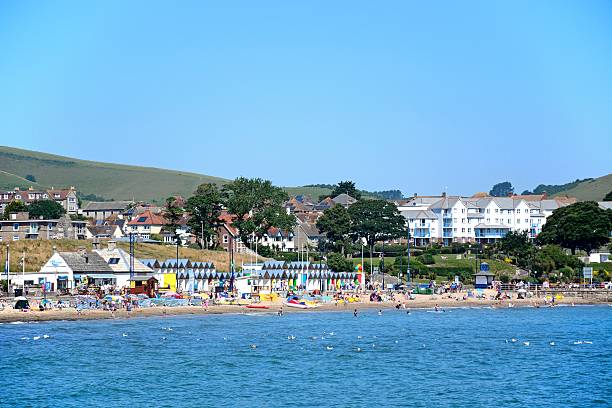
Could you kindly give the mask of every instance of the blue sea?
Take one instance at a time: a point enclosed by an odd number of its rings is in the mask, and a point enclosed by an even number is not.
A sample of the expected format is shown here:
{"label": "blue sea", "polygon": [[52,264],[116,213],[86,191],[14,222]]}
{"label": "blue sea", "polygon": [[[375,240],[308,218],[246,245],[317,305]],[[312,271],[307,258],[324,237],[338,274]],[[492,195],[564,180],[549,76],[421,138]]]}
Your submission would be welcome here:
{"label": "blue sea", "polygon": [[281,317],[271,313],[160,317],[89,321],[67,321],[0,325],[0,407],[319,407],[530,407],[609,407],[612,403],[612,306],[582,306],[577,307],[493,309],[481,308],[455,308],[436,313],[431,310],[412,310],[410,314],[399,310],[363,311],[355,318],[351,311],[288,313]]}

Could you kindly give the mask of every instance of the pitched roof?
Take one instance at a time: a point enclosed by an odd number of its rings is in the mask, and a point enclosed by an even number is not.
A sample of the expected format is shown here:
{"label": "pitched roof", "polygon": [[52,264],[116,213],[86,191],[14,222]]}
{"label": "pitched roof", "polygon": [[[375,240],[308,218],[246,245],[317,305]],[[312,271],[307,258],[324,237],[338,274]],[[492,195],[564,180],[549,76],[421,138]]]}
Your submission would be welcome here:
{"label": "pitched roof", "polygon": [[[102,257],[112,270],[116,272],[130,272],[130,255],[121,248],[107,249],[92,250],[101,257]],[[142,273],[151,273],[152,270],[134,257],[134,271]],[[116,262],[111,263],[110,259],[117,259]]]}
{"label": "pitched roof", "polygon": [[430,210],[422,210],[416,209],[414,210],[407,210],[401,211],[401,215],[405,217],[403,218],[410,219],[437,219],[437,217],[435,213],[434,213]]}
{"label": "pitched roof", "polygon": [[145,212],[135,217],[130,221],[129,220],[128,225],[165,225],[169,222],[162,216],[158,214],[153,213],[150,211],[145,211]]}
{"label": "pitched roof", "polygon": [[332,199],[333,202],[344,206],[349,206],[357,202],[357,200],[349,195],[345,193],[342,193]]}
{"label": "pitched roof", "polygon": [[106,202],[89,202],[82,211],[102,211],[106,210],[111,211],[109,210],[119,211],[127,209],[132,203],[131,201],[110,201]]}
{"label": "pitched roof", "polygon": [[94,252],[84,252],[83,254],[76,252],[59,252],[59,254],[73,272],[79,272],[83,273],[92,272],[114,272],[103,258],[98,254]]}

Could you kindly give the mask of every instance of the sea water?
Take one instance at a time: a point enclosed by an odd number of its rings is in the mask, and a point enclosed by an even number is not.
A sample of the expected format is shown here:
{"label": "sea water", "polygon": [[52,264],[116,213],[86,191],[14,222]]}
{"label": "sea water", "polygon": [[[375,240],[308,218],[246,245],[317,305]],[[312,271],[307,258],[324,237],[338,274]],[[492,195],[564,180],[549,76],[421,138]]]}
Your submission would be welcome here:
{"label": "sea water", "polygon": [[338,312],[308,312],[286,313],[282,318],[273,313],[184,316],[87,321],[66,321],[0,325],[0,407],[59,407],[203,407],[226,406],[303,407],[307,406],[362,407],[370,406],[397,407],[587,407],[610,406],[612,399],[612,306],[582,306],[574,307],[494,309],[482,308],[448,309],[437,313],[432,310],[384,310],[380,316],[377,310],[361,311],[355,318],[351,309],[339,308]]}

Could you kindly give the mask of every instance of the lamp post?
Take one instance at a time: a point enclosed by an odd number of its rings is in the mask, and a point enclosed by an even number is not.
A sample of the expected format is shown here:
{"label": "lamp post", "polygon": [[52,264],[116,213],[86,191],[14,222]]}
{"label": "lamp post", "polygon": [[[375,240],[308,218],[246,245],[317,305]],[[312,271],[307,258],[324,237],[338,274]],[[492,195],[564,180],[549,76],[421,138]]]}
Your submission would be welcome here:
{"label": "lamp post", "polygon": [[178,272],[179,268],[179,253],[180,239],[180,235],[177,231],[175,236],[176,240],[176,267],[175,271],[176,289],[178,291],[179,282],[178,278],[179,274]]}
{"label": "lamp post", "polygon": [[410,227],[408,224],[407,233],[407,275],[406,277],[407,281],[407,285],[411,280],[410,261],[410,242],[411,238],[410,233]]}

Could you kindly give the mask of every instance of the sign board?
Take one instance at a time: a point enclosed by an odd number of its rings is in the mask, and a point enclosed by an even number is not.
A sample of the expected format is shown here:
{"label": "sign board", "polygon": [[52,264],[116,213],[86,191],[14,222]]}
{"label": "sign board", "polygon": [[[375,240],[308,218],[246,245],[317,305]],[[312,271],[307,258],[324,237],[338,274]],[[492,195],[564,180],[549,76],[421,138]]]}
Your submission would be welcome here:
{"label": "sign board", "polygon": [[583,267],[583,277],[586,279],[592,279],[593,277],[593,268],[591,267]]}
{"label": "sign board", "polygon": [[460,282],[459,277],[460,276],[455,275],[454,278],[454,282],[457,284]]}
{"label": "sign board", "polygon": [[489,271],[489,267],[488,263],[484,262],[483,261],[480,265],[480,270],[481,272],[485,272]]}
{"label": "sign board", "polygon": [[51,282],[45,282],[45,291],[50,291],[51,289]]}

